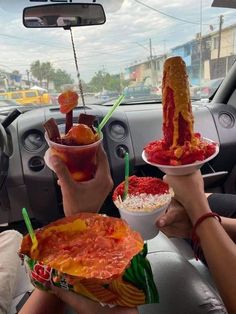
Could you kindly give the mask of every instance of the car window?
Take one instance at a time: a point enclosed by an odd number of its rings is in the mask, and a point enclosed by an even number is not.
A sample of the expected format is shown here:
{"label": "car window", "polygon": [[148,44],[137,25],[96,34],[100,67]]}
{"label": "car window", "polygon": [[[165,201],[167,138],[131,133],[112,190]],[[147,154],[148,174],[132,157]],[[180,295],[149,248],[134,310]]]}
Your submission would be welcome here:
{"label": "car window", "polygon": [[25,96],[29,98],[32,97],[37,97],[37,94],[34,92],[25,92]]}
{"label": "car window", "polygon": [[[120,2],[110,0],[116,4],[114,9],[110,10],[104,1],[104,7],[106,14],[106,21],[105,25],[73,28],[75,46],[77,53],[79,69],[82,81],[85,103],[90,104],[97,103],[98,99],[104,102],[115,99],[122,93],[131,104],[133,100],[142,103],[146,100],[154,100],[160,103],[162,96],[162,80],[163,66],[165,59],[171,56],[178,55],[182,57],[186,63],[190,86],[190,92],[192,99],[207,98],[215,91],[235,61],[236,26],[234,16],[235,10],[211,7],[212,0],[199,1],[189,0],[188,5],[182,0],[174,0],[170,2],[151,0],[125,0]],[[25,1],[14,1],[15,5],[10,5],[8,1],[0,1],[0,20],[1,32],[0,36],[4,45],[0,52],[0,89],[5,92],[14,92],[10,98],[17,100],[23,97],[20,91],[32,88],[44,93],[51,95],[51,97],[41,97],[40,101],[48,105],[57,103],[56,97],[65,87],[72,85],[79,91],[69,32],[61,28],[43,29],[28,29],[23,26],[21,17]],[[24,97],[34,97],[33,92],[27,92]],[[31,1],[30,5],[37,5],[36,1]],[[39,24],[37,20],[32,21],[36,26]]]}
{"label": "car window", "polygon": [[12,93],[11,96],[12,99],[19,99],[23,98],[23,94],[21,93]]}

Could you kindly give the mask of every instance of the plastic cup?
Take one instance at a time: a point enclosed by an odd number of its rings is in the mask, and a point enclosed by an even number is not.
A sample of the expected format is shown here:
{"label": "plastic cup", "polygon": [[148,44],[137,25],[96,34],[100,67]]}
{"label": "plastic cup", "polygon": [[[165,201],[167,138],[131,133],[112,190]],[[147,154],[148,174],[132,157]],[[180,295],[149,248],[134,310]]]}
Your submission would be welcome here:
{"label": "plastic cup", "polygon": [[[52,150],[50,155],[55,155],[61,158],[66,165],[74,180],[77,181],[86,181],[90,180],[94,177],[96,170],[96,158],[97,150],[102,141],[102,133],[100,139],[92,144],[76,146],[71,146],[59,144],[52,141],[48,138],[47,131],[45,134],[45,138],[49,146]],[[63,134],[65,129],[64,125],[60,125],[59,128],[60,133]],[[51,169],[53,170],[47,157],[45,156],[46,162]]]}
{"label": "plastic cup", "polygon": [[121,208],[118,207],[116,202],[115,204],[119,211],[121,218],[125,220],[130,226],[132,229],[140,233],[145,241],[153,238],[158,235],[159,231],[155,223],[157,219],[168,207],[170,203],[170,201],[164,205],[150,212],[141,211],[132,211]]}

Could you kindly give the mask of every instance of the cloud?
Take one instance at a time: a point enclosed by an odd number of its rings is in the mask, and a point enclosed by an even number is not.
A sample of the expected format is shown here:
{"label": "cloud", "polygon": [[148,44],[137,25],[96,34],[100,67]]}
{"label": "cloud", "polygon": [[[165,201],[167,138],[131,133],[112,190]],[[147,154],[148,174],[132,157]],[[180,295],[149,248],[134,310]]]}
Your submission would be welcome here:
{"label": "cloud", "polygon": [[[118,73],[136,60],[147,60],[150,54],[149,47],[149,38],[152,40],[153,53],[161,54],[166,50],[192,39],[200,29],[200,1],[188,0],[188,6],[185,0],[173,0],[168,3],[164,0],[141,0],[146,4],[175,17],[184,19],[193,23],[184,23],[178,20],[166,16],[145,7],[133,0],[125,0],[122,6],[119,10],[107,14],[107,20],[105,24],[100,26],[75,28],[73,30],[75,45],[78,57],[81,75],[86,81],[90,80],[94,73],[103,68],[112,73]],[[26,29],[21,23],[21,13],[18,9],[14,14],[13,5],[11,14],[0,9],[0,36],[1,40],[0,61],[0,69],[4,65],[5,69],[20,70],[23,74],[30,68],[30,64],[36,60],[53,62],[54,67],[61,68],[76,76],[69,32],[62,29]],[[226,16],[224,26],[233,21],[232,16],[229,9],[210,8],[212,0],[203,0],[203,23],[217,26],[219,13],[224,12]],[[203,31],[208,33],[209,27],[204,24]],[[20,0],[13,0],[15,5]]]}

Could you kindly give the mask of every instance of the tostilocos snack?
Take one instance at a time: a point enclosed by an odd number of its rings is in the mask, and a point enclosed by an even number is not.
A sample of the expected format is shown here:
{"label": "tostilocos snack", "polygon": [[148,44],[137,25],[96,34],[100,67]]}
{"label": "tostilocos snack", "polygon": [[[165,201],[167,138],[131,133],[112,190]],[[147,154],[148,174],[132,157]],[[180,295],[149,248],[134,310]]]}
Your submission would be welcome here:
{"label": "tostilocos snack", "polygon": [[158,302],[158,293],[152,275],[152,269],[146,257],[147,253],[147,247],[138,233],[130,229],[126,222],[121,219],[109,217],[103,215],[88,213],[81,213],[74,216],[61,219],[35,232],[38,242],[38,249],[32,250],[32,243],[29,235],[24,236],[19,254],[28,266],[31,279],[34,286],[45,291],[50,291],[53,285],[59,287],[78,293],[88,298],[98,302],[107,304],[134,307],[142,304]]}
{"label": "tostilocos snack", "polygon": [[160,140],[151,142],[144,147],[145,154],[148,161],[157,164],[175,166],[191,164],[197,161],[203,161],[215,153],[216,149],[216,143],[205,140],[199,133],[194,133],[194,120],[192,112],[188,78],[185,64],[181,57],[171,57],[166,60],[164,66],[162,89],[163,117],[163,124],[162,128],[163,132],[163,138]]}

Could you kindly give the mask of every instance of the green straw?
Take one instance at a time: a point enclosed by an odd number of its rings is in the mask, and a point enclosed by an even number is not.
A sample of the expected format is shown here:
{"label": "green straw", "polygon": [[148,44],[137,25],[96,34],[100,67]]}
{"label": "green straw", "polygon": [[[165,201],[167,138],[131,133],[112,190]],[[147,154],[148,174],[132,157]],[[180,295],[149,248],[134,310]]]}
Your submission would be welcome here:
{"label": "green straw", "polygon": [[33,250],[37,248],[38,244],[38,242],[33,229],[30,219],[27,212],[26,208],[24,208],[22,209],[22,213],[27,229],[29,234],[31,238],[33,244],[32,249]]}
{"label": "green straw", "polygon": [[97,128],[97,133],[99,134],[99,138],[101,138],[101,133],[102,135],[101,131],[100,126],[99,124]]}
{"label": "green straw", "polygon": [[121,95],[116,101],[110,110],[105,116],[101,122],[98,127],[98,128],[101,132],[102,129],[108,121],[117,107],[120,105],[125,96],[123,95]]}
{"label": "green straw", "polygon": [[124,191],[123,200],[125,200],[128,194],[129,182],[129,154],[127,151],[125,154],[125,180]]}

